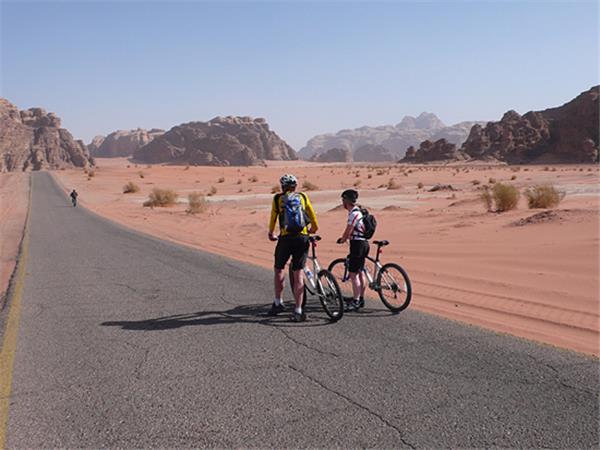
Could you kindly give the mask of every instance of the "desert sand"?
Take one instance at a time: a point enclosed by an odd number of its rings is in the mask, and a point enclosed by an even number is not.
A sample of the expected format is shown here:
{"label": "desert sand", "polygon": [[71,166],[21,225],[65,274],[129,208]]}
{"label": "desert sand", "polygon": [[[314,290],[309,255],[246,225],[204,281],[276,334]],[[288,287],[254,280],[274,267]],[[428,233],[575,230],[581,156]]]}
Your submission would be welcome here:
{"label": "desert sand", "polygon": [[[428,166],[321,164],[302,162],[271,163],[266,167],[196,167],[139,165],[120,159],[97,159],[98,167],[91,178],[80,169],[53,172],[65,190],[77,188],[83,205],[101,215],[142,232],[268,268],[272,267],[273,244],[267,240],[267,227],[273,190],[282,172],[293,172],[303,184],[307,180],[318,187],[308,193],[317,211],[322,239],[319,248],[320,261],[326,263],[347,253],[347,247],[334,244],[344,227],[346,212],[339,208],[341,190],[354,186],[359,190],[361,203],[371,209],[380,223],[375,237],[392,242],[385,250],[382,260],[397,262],[407,270],[413,283],[413,298],[410,308],[592,355],[599,355],[599,174],[597,166],[527,166],[519,167],[479,165],[457,166]],[[521,198],[518,209],[503,213],[487,212],[478,197],[481,186],[495,180],[512,183],[521,189],[550,181],[567,195],[554,211],[536,219],[528,219],[542,210],[528,210],[525,199]],[[142,204],[153,187],[173,189],[180,195],[178,205],[166,208],[144,208]],[[187,194],[196,191],[206,193],[211,192],[208,211],[194,215],[186,214]],[[131,180],[141,188],[137,193],[123,194],[123,186]],[[437,183],[452,185],[455,191],[428,192]],[[381,308],[379,300],[371,297],[366,307]]]}
{"label": "desert sand", "polygon": [[20,172],[11,172],[9,173],[0,173],[0,300],[2,300],[8,287],[9,282],[15,267],[28,209],[29,199],[29,174]]}

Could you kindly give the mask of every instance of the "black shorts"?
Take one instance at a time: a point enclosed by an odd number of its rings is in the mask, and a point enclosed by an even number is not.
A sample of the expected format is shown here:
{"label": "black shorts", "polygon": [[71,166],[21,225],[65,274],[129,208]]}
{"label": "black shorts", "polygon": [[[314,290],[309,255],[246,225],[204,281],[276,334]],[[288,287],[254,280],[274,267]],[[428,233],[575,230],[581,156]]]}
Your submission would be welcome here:
{"label": "black shorts", "polygon": [[275,262],[274,267],[277,269],[284,269],[291,255],[292,258],[292,270],[300,270],[304,268],[307,259],[309,246],[309,240],[307,235],[298,235],[288,236],[290,235],[280,237],[275,248]]}
{"label": "black shorts", "polygon": [[354,273],[358,272],[364,268],[365,260],[369,252],[369,245],[368,241],[364,240],[351,240],[350,243],[349,266],[349,272]]}

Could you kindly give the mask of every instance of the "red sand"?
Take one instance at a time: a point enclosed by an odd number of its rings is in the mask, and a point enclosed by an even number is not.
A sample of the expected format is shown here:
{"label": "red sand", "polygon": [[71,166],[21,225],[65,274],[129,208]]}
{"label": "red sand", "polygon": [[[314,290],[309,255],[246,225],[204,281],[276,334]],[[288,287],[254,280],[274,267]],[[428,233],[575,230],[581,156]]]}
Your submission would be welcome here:
{"label": "red sand", "polygon": [[29,174],[25,173],[0,173],[0,270],[0,300],[6,291],[17,260],[19,248],[24,228],[29,202]]}
{"label": "red sand", "polygon": [[[599,174],[597,166],[511,167],[478,165],[445,167],[320,165],[305,162],[273,163],[266,167],[230,167],[136,166],[123,159],[98,159],[99,168],[90,180],[80,169],[54,172],[66,189],[77,188],[83,205],[102,215],[143,232],[268,268],[272,267],[273,244],[267,240],[267,224],[273,188],[283,172],[292,172],[302,181],[309,180],[320,188],[309,193],[319,218],[323,240],[319,248],[320,260],[325,263],[345,254],[346,248],[334,244],[344,227],[345,211],[338,209],[340,190],[357,184],[362,203],[372,209],[380,223],[376,237],[392,242],[385,250],[384,260],[398,262],[407,270],[413,283],[414,295],[411,308],[593,355],[599,355]],[[517,226],[510,225],[541,211],[528,209],[522,197],[518,209],[503,214],[487,213],[477,197],[479,193],[473,179],[487,185],[489,178],[512,183],[521,188],[550,181],[567,193],[556,214],[544,220]],[[169,188],[179,193],[181,203],[169,208],[143,208],[142,204],[152,187]],[[208,212],[196,215],[185,214],[187,194],[193,191],[208,192],[212,185],[217,189]],[[139,184],[141,192],[123,195],[122,188],[128,180]],[[427,192],[436,183],[450,184],[459,191]],[[393,178],[401,187],[395,190],[383,188]],[[371,299],[369,306],[380,307],[378,300]]]}

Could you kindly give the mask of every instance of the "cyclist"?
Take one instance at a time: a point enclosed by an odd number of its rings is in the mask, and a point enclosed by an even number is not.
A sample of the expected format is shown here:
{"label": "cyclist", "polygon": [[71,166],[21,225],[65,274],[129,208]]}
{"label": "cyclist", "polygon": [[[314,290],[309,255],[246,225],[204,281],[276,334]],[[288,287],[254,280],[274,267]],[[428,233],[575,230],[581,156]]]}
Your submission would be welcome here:
{"label": "cyclist", "polygon": [[77,200],[78,194],[74,188],[73,190],[70,194],[70,198],[71,196],[73,206],[75,207],[77,203]]}
{"label": "cyclist", "polygon": [[[307,260],[309,245],[309,233],[315,233],[318,229],[318,224],[315,212],[307,195],[301,192],[296,193],[297,183],[296,176],[289,174],[284,174],[280,179],[281,193],[276,194],[273,199],[268,231],[268,238],[272,241],[277,241],[274,257],[274,281],[275,299],[268,315],[276,315],[285,310],[282,298],[285,276],[284,269],[291,255],[292,258],[292,269],[295,303],[295,308],[291,317],[291,321],[300,322],[306,320],[306,315],[302,308],[302,304],[304,288],[304,283],[302,272]],[[279,219],[280,233],[279,238],[274,235],[275,226]]]}
{"label": "cyclist", "polygon": [[346,302],[346,311],[354,311],[364,307],[364,295],[366,287],[366,283],[363,270],[366,258],[369,252],[369,243],[364,234],[363,215],[361,211],[361,207],[357,204],[359,193],[353,189],[348,189],[343,192],[341,196],[344,208],[349,212],[348,216],[347,225],[342,235],[337,241],[340,244],[350,240],[349,269],[349,274],[352,285],[353,295],[353,299]]}

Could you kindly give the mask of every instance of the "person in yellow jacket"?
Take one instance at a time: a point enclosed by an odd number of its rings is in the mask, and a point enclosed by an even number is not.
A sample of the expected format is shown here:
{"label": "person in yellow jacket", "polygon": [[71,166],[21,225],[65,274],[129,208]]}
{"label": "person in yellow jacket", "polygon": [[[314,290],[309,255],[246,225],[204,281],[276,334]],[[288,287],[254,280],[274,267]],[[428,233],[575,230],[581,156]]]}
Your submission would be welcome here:
{"label": "person in yellow jacket", "polygon": [[[300,322],[306,320],[306,315],[302,308],[302,302],[304,287],[304,280],[302,273],[307,259],[309,247],[309,233],[315,233],[318,229],[318,224],[315,212],[307,195],[301,192],[296,192],[297,180],[295,176],[290,174],[285,174],[280,178],[281,192],[275,195],[273,199],[268,231],[268,238],[272,241],[277,241],[274,257],[274,281],[275,299],[268,315],[276,315],[286,310],[282,300],[282,294],[284,287],[285,273],[284,269],[291,255],[292,261],[292,272],[294,288],[295,306],[294,312],[291,317],[291,321]],[[278,237],[274,234],[277,221],[279,221],[280,233]]]}

